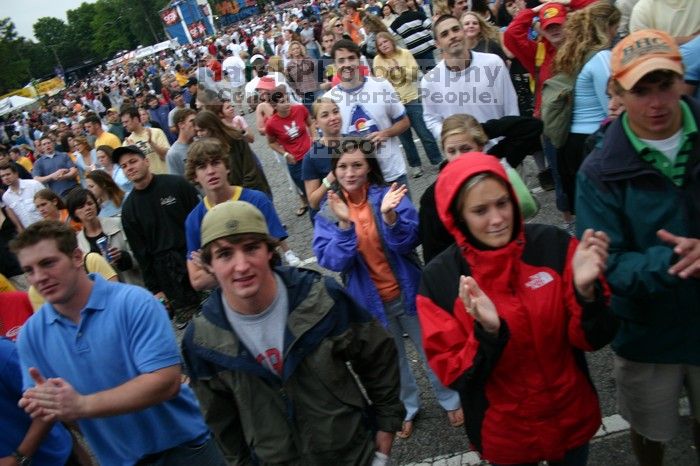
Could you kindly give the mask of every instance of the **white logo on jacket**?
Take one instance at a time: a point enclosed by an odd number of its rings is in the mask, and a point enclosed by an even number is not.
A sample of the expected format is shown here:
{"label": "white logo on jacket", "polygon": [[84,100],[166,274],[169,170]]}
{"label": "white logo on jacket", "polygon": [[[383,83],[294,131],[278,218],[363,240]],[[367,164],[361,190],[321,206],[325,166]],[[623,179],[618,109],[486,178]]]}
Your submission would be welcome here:
{"label": "white logo on jacket", "polygon": [[554,279],[550,273],[542,271],[544,272],[539,272],[530,276],[527,281],[525,286],[533,290],[540,288],[553,281]]}

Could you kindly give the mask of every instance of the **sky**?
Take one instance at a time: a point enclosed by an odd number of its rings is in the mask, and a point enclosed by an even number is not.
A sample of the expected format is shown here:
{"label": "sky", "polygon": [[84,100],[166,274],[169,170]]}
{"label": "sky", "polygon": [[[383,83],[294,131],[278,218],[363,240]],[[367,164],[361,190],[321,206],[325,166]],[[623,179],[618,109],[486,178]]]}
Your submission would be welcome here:
{"label": "sky", "polygon": [[18,35],[30,39],[35,40],[33,33],[33,24],[41,17],[49,16],[58,18],[67,21],[66,12],[79,6],[83,3],[93,3],[95,0],[2,0],[2,10],[0,13],[0,17],[10,17],[15,25]]}

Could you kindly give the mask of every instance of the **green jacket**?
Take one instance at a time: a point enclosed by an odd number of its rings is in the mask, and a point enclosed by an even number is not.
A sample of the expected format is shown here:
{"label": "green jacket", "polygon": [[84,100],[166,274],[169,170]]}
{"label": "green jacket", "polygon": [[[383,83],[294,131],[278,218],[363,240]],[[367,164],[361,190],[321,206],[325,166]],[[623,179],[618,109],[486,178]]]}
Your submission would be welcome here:
{"label": "green jacket", "polygon": [[[668,273],[669,267],[678,260],[672,247],[657,238],[657,231],[663,228],[676,235],[700,239],[700,134],[694,133],[694,149],[686,166],[685,184],[679,188],[651,164],[643,160],[632,146],[618,117],[607,130],[604,141],[582,164],[577,177],[576,211],[578,236],[587,228],[605,231],[611,239],[606,276],[613,293],[611,307],[621,321],[620,329],[612,344],[614,350],[622,357],[639,362],[700,364],[700,280],[695,278],[681,279]],[[700,105],[691,99],[686,99],[696,122],[700,122]]]}
{"label": "green jacket", "polygon": [[[334,280],[309,270],[282,267],[275,269],[287,287],[290,308],[285,336],[282,378],[258,363],[232,330],[223,310],[221,290],[215,291],[205,303],[202,314],[195,318],[187,329],[183,342],[185,364],[206,420],[232,464],[296,465],[327,465],[332,464],[365,465],[370,463],[375,451],[374,436],[376,430],[395,432],[401,428],[405,409],[399,399],[399,375],[396,349],[393,340],[371,315],[355,303]],[[363,395],[360,382],[371,403]]]}

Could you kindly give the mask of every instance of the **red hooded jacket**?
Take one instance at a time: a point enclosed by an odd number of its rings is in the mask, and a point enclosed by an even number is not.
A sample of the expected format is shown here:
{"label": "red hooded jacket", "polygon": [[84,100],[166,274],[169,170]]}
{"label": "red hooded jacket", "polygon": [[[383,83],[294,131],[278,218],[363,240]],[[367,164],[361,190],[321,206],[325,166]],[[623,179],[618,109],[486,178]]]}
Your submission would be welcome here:
{"label": "red hooded jacket", "polygon": [[[597,395],[589,378],[583,351],[601,348],[613,338],[617,328],[617,322],[607,306],[607,290],[603,281],[596,285],[596,299],[588,304],[578,297],[574,287],[571,263],[578,241],[554,226],[523,224],[515,207],[513,240],[500,249],[479,249],[471,241],[464,225],[453,217],[452,205],[462,186],[473,175],[483,172],[492,173],[508,184],[506,173],[495,157],[474,153],[455,159],[442,170],[437,181],[436,196],[438,213],[446,228],[456,238],[456,243],[433,259],[424,270],[417,303],[425,350],[430,366],[443,383],[459,392],[465,413],[465,427],[471,443],[487,461],[506,464],[561,460],[567,450],[586,444],[600,427],[601,418]],[[466,311],[458,293],[459,275],[471,275],[494,303],[501,318],[499,334],[495,336],[487,333]],[[515,200],[515,194],[509,184],[510,197]]]}
{"label": "red hooded jacket", "polygon": [[[538,14],[529,9],[523,9],[509,24],[503,35],[503,44],[527,70],[535,82],[535,105],[534,116],[539,118],[541,109],[541,93],[543,82],[552,77],[552,66],[557,50],[549,41],[542,37],[532,41],[529,35],[533,20]],[[597,0],[573,0],[567,5],[570,10],[582,9]],[[536,68],[537,49],[540,41],[544,47],[544,56],[538,72]]]}

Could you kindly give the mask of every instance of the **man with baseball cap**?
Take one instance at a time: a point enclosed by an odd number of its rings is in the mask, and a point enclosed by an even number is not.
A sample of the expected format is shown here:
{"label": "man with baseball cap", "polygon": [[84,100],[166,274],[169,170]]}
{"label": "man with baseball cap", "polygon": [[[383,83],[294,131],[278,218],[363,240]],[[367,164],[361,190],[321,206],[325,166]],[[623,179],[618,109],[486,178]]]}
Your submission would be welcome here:
{"label": "man with baseball cap", "polygon": [[642,30],[631,34],[618,43],[612,52],[611,69],[613,83],[627,111],[610,125],[602,144],[583,162],[577,178],[577,230],[580,235],[587,227],[605,231],[611,239],[606,277],[613,291],[612,307],[621,320],[620,329],[612,345],[615,352],[615,371],[620,412],[631,424],[632,446],[641,465],[662,465],[664,443],[674,436],[679,425],[678,402],[684,385],[694,417],[695,443],[700,446],[700,269],[700,141],[698,129],[700,106],[693,98],[682,97],[683,67],[679,50],[672,37],[662,31]]}
{"label": "man with baseball cap", "polygon": [[[243,201],[229,201],[211,207],[201,224],[202,259],[221,286],[204,303],[202,313],[195,318],[185,333],[183,351],[186,366],[206,420],[230,461],[247,465],[253,457],[261,464],[331,464],[341,459],[343,463],[356,465],[385,464],[393,442],[394,432],[400,429],[405,410],[399,399],[399,380],[396,350],[390,337],[377,321],[355,303],[337,282],[314,271],[287,267],[274,267],[277,242],[270,236],[265,218],[253,205]],[[362,394],[353,372],[366,392]]]}
{"label": "man with baseball cap", "polygon": [[198,191],[182,177],[177,175],[156,175],[151,172],[149,160],[141,150],[135,146],[125,146],[114,150],[112,157],[114,163],[120,166],[129,180],[133,183],[133,189],[122,205],[122,223],[127,239],[138,262],[141,266],[146,287],[155,295],[167,302],[174,315],[176,325],[184,326],[195,312],[200,300],[197,292],[192,289],[189,280],[186,265],[186,256],[185,221],[189,213],[199,202]]}

